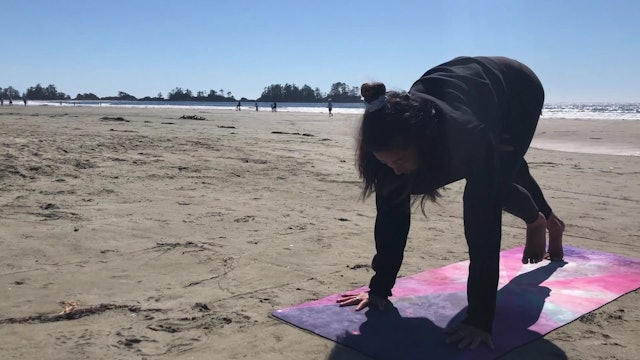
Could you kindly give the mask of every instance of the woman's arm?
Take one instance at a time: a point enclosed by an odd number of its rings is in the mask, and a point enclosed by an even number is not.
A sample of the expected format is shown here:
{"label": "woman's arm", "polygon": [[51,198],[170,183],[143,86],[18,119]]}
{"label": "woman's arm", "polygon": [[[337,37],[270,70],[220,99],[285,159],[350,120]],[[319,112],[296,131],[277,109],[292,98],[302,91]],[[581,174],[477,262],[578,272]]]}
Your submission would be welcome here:
{"label": "woman's arm", "polygon": [[470,262],[467,289],[468,304],[467,317],[464,323],[485,331],[491,335],[495,311],[499,273],[499,258],[501,238],[501,220],[502,212],[500,184],[492,150],[488,150],[482,163],[478,164],[468,177],[463,199],[464,205],[464,227],[466,240],[468,245]]}
{"label": "woman's arm", "polygon": [[383,297],[392,296],[391,290],[394,285],[403,260],[403,256],[410,225],[410,195],[402,185],[387,193],[376,190],[376,202],[377,214],[374,233],[376,248],[376,253],[372,262],[372,267],[375,273],[370,282],[369,287],[372,294]]}

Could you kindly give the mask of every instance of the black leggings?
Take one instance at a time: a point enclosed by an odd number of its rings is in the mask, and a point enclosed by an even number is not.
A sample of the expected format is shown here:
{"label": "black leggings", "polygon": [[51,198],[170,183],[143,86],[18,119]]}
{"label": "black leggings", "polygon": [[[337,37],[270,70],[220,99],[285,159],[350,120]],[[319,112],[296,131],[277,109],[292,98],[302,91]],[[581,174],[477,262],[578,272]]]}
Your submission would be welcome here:
{"label": "black leggings", "polygon": [[505,69],[505,80],[509,89],[510,111],[509,118],[501,132],[501,141],[505,141],[513,149],[508,151],[501,151],[500,155],[501,171],[504,192],[502,197],[503,209],[529,223],[536,221],[540,212],[547,218],[551,215],[552,211],[544,196],[540,187],[530,173],[528,165],[524,158],[535,132],[544,101],[544,91],[536,75],[525,65],[503,58],[498,64]]}
{"label": "black leggings", "polygon": [[522,219],[527,223],[531,223],[537,220],[539,211],[548,219],[553,211],[544,197],[541,189],[538,184],[530,173],[526,160],[522,159],[517,169],[512,183],[508,189],[504,203],[504,210]]}

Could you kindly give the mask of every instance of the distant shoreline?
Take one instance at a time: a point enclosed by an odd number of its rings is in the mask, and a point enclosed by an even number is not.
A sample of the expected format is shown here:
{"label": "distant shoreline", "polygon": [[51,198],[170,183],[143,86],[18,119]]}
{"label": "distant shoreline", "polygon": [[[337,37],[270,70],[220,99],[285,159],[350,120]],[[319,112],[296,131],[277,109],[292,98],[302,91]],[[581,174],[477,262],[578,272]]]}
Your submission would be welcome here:
{"label": "distant shoreline", "polygon": [[[640,120],[640,103],[547,103],[543,110],[541,119],[564,119],[605,120],[628,120],[633,121]],[[145,101],[137,100],[133,101],[115,100],[80,100],[76,101],[72,100],[52,101],[32,100],[27,102],[27,106],[76,106],[99,107],[114,107],[176,109],[189,109],[198,110],[216,108],[214,109],[236,110],[238,102],[174,101]],[[277,111],[284,112],[321,113],[327,112],[327,103],[317,102],[304,103],[298,102],[277,102]],[[333,113],[350,114],[361,114],[364,110],[364,102],[347,103],[333,102]],[[241,109],[255,111],[255,101],[241,101]],[[272,102],[258,102],[258,111],[271,111]],[[23,106],[23,104],[14,102],[13,106]]]}

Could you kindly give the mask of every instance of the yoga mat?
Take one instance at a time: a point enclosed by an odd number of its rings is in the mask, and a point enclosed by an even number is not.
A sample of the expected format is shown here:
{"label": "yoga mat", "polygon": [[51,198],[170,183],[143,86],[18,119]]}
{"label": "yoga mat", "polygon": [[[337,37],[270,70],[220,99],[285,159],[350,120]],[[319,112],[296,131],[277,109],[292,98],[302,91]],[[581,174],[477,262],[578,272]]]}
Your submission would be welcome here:
{"label": "yoga mat", "polygon": [[[274,311],[272,315],[284,321],[356,350],[375,359],[493,359],[542,336],[640,287],[640,259],[632,258],[569,246],[564,246],[565,262],[544,262],[537,264],[521,264],[523,247],[519,247],[502,252],[496,317],[494,323],[493,340],[495,349],[491,350],[484,345],[474,350],[458,350],[454,344],[446,344],[443,329],[460,321],[465,315],[468,260],[398,279],[393,290],[394,295],[383,311],[372,309],[356,312],[353,307],[340,307],[335,303],[341,294],[335,294],[322,299]],[[364,287],[348,292],[355,293],[368,290]]]}

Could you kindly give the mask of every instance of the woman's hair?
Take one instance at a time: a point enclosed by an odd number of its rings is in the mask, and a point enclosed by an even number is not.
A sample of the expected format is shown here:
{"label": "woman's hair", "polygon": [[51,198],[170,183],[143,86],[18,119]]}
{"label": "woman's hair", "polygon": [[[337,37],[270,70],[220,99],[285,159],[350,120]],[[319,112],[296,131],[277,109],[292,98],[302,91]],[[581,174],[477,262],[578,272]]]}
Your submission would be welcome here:
{"label": "woman's hair", "polygon": [[[386,190],[377,188],[378,184],[378,178],[385,166],[374,156],[373,152],[386,151],[414,146],[417,153],[418,169],[408,178],[430,183],[434,175],[439,175],[444,169],[442,162],[443,154],[438,132],[436,110],[430,102],[414,100],[408,93],[402,93],[394,91],[387,92],[384,84],[379,82],[366,83],[361,86],[361,94],[368,105],[386,95],[386,101],[381,107],[372,111],[365,110],[361,123],[357,139],[356,154],[357,167],[363,183],[362,194],[363,200],[375,191]],[[422,209],[426,199],[435,200],[439,195],[437,188],[426,190],[421,199]]]}

